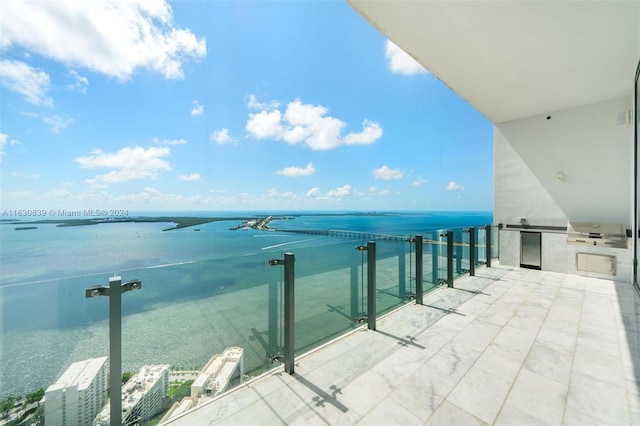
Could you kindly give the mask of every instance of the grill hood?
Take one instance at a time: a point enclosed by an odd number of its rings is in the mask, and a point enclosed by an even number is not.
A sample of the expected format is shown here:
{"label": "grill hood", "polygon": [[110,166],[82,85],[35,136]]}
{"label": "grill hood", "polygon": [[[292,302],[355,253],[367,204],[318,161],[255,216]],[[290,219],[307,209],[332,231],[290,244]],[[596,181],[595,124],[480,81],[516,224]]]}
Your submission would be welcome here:
{"label": "grill hood", "polygon": [[620,248],[627,248],[627,237],[625,228],[623,224],[594,223],[588,222],[570,222],[567,231],[567,243],[574,245],[581,245]]}

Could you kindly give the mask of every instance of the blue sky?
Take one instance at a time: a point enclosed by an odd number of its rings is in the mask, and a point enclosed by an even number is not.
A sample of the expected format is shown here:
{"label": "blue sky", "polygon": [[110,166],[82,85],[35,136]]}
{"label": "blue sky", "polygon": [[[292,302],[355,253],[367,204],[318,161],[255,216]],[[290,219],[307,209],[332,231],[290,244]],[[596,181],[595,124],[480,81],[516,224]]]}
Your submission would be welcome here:
{"label": "blue sky", "polygon": [[0,28],[0,203],[2,209],[76,209],[183,210],[492,210],[492,124],[387,39],[344,2],[207,2],[201,1],[153,2],[108,2],[4,2]]}

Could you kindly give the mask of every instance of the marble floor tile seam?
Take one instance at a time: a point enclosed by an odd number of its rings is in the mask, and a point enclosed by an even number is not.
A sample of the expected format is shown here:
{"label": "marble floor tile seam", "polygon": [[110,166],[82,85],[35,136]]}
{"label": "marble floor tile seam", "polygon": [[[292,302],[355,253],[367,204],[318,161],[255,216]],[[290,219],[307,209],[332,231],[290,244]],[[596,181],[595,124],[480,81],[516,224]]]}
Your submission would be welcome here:
{"label": "marble floor tile seam", "polygon": [[[588,293],[594,294],[593,293],[588,284],[582,291],[583,296],[582,303],[582,308],[580,311],[578,330],[576,334],[576,341],[571,362],[571,373],[568,385],[568,392],[575,392],[575,386],[574,379],[576,374],[580,374],[579,371],[581,369],[576,367],[576,358],[581,350],[583,350],[580,336],[585,334],[584,323],[585,318],[589,318],[589,315],[596,306],[588,301]],[[565,404],[565,409],[563,417],[563,424],[565,421],[568,414],[571,410],[594,419],[589,414],[575,407],[572,407],[569,402],[569,393],[567,393],[567,400]],[[618,340],[617,345],[618,351],[620,351],[620,343]],[[599,380],[596,376],[594,379]],[[626,390],[626,382],[625,384],[625,392]],[[597,294],[602,295],[602,293]],[[601,329],[597,331],[602,331]]]}
{"label": "marble floor tile seam", "polygon": [[[542,329],[542,326],[546,320],[559,293],[561,286],[558,286],[558,289],[555,294],[551,305],[546,310],[546,312],[537,330],[534,338],[517,372],[510,384],[510,386],[505,398],[502,402],[494,420],[494,423],[500,416],[500,414],[509,400],[509,396],[513,390],[515,384],[522,371],[526,369],[526,361],[530,356]],[[574,354],[571,354],[571,369],[573,368]],[[566,386],[568,390],[568,384],[559,383],[554,381],[556,383],[561,386]],[[513,317],[512,316],[507,323],[508,325]]]}
{"label": "marble floor tile seam", "polygon": [[[569,393],[574,385],[574,375],[576,364],[576,354],[579,349],[578,344],[580,329],[585,313],[585,307],[584,302],[587,291],[588,285],[586,285],[581,291],[582,297],[581,310],[580,308],[579,316],[578,329],[575,334],[575,344],[573,352],[571,358],[571,363],[570,370],[571,372],[567,386],[568,391]],[[588,415],[588,414],[569,406],[569,395],[567,392],[567,398],[565,404],[562,420],[564,424],[567,417],[570,409],[578,412],[584,415]]]}
{"label": "marble floor tile seam", "polygon": [[[630,414],[631,412],[626,385],[621,386],[612,384],[576,371],[573,371],[565,408],[565,415],[569,408],[597,419],[602,424],[609,424],[624,425],[629,424]],[[624,417],[622,420],[620,416]]]}
{"label": "marble floor tile seam", "polygon": [[[576,352],[584,344],[590,341],[597,341],[600,347],[606,342],[611,354],[621,363],[624,358],[625,354],[621,346],[628,343],[620,339],[622,333],[624,333],[624,326],[617,321],[613,320],[607,323],[594,321],[593,315],[588,315],[588,319],[583,322],[581,317],[579,333],[576,345]],[[585,305],[585,310],[588,310],[587,314],[591,314],[594,308],[592,305]],[[607,317],[614,317],[615,313],[611,311]],[[623,376],[627,376],[626,375],[623,368]],[[615,309],[618,307],[614,306],[611,308]],[[583,309],[583,318],[585,313]]]}
{"label": "marble floor tile seam", "polygon": [[[464,330],[477,320],[477,318],[483,311],[476,313],[476,314],[470,323],[460,330],[457,330],[457,333],[450,339],[448,343],[443,344],[433,355],[425,359],[422,365],[427,364],[433,357],[446,352],[445,348],[446,349],[453,340],[461,334],[462,334]],[[451,388],[440,403],[436,408],[436,412],[440,406],[447,398],[459,383],[461,382],[480,356],[481,356],[482,352],[478,352],[478,356],[471,362],[466,370]],[[466,303],[471,303],[475,297],[465,302]],[[426,423],[427,425],[430,419],[426,419]],[[486,288],[489,289],[491,284]],[[440,320],[435,326],[440,323]],[[494,339],[492,337],[491,341]],[[369,414],[368,412],[365,416]],[[484,348],[488,347],[488,345]]]}
{"label": "marble floor tile seam", "polygon": [[[448,401],[449,396],[453,393],[456,388],[464,379],[469,372],[475,366],[478,361],[494,341],[497,337],[495,335],[488,343],[484,349],[478,355],[469,366],[469,367],[456,383],[450,390],[442,401],[438,406],[434,412],[435,413],[440,406],[444,401]],[[501,404],[497,412],[496,419],[502,410],[507,400],[508,396],[512,389],[516,379],[520,372],[524,367],[524,362],[522,362],[519,369],[517,374],[514,377],[509,386],[509,388],[504,399]],[[509,325],[509,321],[515,316],[516,309],[507,322]],[[527,357],[530,352],[533,345],[533,342],[527,353]],[[511,287],[517,284],[517,282],[512,282]],[[487,371],[481,367],[476,367],[483,371]],[[430,424],[428,418],[425,424]],[[520,304],[520,305],[524,304],[524,299]],[[458,333],[458,335],[462,333],[464,329]],[[476,417],[472,414],[467,412],[471,416]],[[462,407],[461,410],[465,411]],[[476,318],[474,321],[478,321]],[[488,373],[493,373],[489,371]],[[467,327],[471,325],[469,324]]]}

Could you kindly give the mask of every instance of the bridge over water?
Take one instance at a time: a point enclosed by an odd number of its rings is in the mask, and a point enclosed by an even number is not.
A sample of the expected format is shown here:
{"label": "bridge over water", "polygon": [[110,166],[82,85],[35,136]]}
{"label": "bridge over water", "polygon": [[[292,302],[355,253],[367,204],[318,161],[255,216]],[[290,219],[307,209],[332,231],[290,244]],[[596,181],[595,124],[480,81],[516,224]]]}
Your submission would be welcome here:
{"label": "bridge over water", "polygon": [[[354,239],[369,240],[380,240],[407,241],[409,237],[407,236],[392,235],[350,230],[326,229],[285,229],[271,228],[275,231],[282,232],[315,235],[322,235],[331,236]],[[436,240],[432,240],[424,239],[423,241],[426,243],[438,244],[443,242]]]}

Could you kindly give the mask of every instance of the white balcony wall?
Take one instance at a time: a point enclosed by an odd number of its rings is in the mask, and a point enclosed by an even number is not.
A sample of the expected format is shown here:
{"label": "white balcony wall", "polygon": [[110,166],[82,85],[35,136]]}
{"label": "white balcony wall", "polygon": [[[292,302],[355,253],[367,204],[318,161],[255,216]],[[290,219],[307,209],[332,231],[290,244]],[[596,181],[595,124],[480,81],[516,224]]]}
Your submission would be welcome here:
{"label": "white balcony wall", "polygon": [[631,93],[632,82],[630,77],[630,96],[538,116],[496,124],[494,134],[494,214],[496,223],[517,224],[517,218],[526,218],[526,224],[537,226],[565,226],[570,221],[623,223],[627,228],[631,228],[631,197],[632,170],[631,163],[633,134],[631,125],[617,126],[618,114],[632,109],[633,103]]}
{"label": "white balcony wall", "polygon": [[[619,267],[615,279],[625,281],[630,279],[630,250],[575,247],[566,245],[566,235],[557,233],[552,227],[566,227],[570,221],[588,222],[621,223],[628,229],[632,227],[632,181],[633,127],[629,124],[619,125],[620,114],[632,109],[633,98],[629,96],[532,117],[496,124],[494,130],[494,219],[497,224],[531,226],[542,231],[542,270],[586,275],[576,269],[575,258],[577,250],[616,255]],[[519,231],[512,228],[501,232],[501,264],[520,266]]]}

